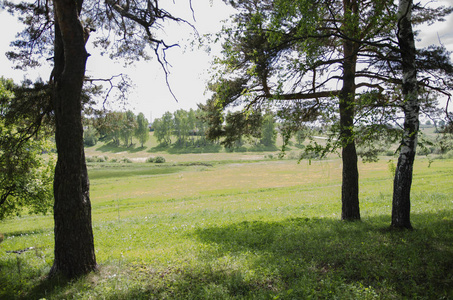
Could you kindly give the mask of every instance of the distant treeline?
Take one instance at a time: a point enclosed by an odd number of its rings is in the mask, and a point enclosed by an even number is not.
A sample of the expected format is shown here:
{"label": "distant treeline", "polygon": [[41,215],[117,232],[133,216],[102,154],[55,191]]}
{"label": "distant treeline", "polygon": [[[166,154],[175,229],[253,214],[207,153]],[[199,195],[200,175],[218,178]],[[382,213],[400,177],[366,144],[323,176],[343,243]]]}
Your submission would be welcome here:
{"label": "distant treeline", "polygon": [[[196,110],[190,109],[189,111],[183,110],[178,110],[174,113],[166,112],[162,117],[155,120],[151,126],[154,131],[154,135],[160,144],[168,146],[172,145],[176,147],[203,147],[211,145],[221,145],[230,150],[244,150],[246,144],[254,147],[275,148],[277,132],[275,119],[273,115],[269,113],[265,114],[259,113],[253,114],[253,116],[244,114],[242,112],[230,113],[220,116],[219,135],[212,137],[209,133],[212,129],[212,125],[209,121],[209,114],[200,107]],[[231,115],[239,116],[243,119],[253,120],[254,126],[247,131],[241,130],[237,125],[231,123],[236,122],[238,118],[232,120]]]}
{"label": "distant treeline", "polygon": [[108,112],[96,113],[93,117],[85,119],[84,142],[86,146],[92,146],[96,144],[99,139],[105,142],[111,142],[118,146],[122,143],[127,147],[133,145],[133,136],[140,142],[142,147],[146,143],[149,138],[149,123],[142,112],[136,116],[132,111],[121,112],[109,111]]}
{"label": "distant treeline", "polygon": [[[226,149],[239,151],[244,150],[248,146],[260,149],[276,149],[277,129],[277,123],[273,113],[268,113],[257,112],[253,114],[244,114],[240,112],[229,112],[219,118],[220,123],[217,129],[218,133],[214,136],[208,133],[213,131],[212,125],[209,121],[209,114],[201,108],[186,110],[180,109],[173,113],[167,112],[150,124],[142,112],[136,116],[132,111],[121,112],[111,111],[100,113],[85,119],[85,129],[84,138],[86,146],[94,146],[98,140],[128,147],[132,146],[134,137],[144,146],[149,137],[149,131],[154,131],[154,136],[160,146],[181,148],[196,147],[205,147],[215,145],[223,145]],[[238,126],[239,122],[244,126]]]}

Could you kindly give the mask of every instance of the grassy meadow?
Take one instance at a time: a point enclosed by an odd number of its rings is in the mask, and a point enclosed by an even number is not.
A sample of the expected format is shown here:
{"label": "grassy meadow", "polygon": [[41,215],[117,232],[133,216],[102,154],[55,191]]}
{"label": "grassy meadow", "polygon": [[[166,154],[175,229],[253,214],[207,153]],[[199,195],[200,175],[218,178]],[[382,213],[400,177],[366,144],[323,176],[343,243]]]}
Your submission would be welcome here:
{"label": "grassy meadow", "polygon": [[[92,209],[96,253],[99,271],[69,282],[61,278],[45,279],[53,260],[53,216],[25,216],[2,221],[0,227],[5,239],[0,245],[0,299],[352,299],[453,299],[453,159],[429,160],[420,157],[415,165],[412,195],[412,213],[413,231],[390,231],[392,171],[396,158],[384,157],[376,163],[360,163],[360,178],[361,222],[341,222],[340,217],[341,161],[337,157],[313,162],[270,158],[269,152],[174,154],[149,152],[152,146],[148,145],[142,149],[114,149],[106,144],[87,148],[87,156],[107,156],[107,162],[89,162]],[[164,164],[146,163],[146,157],[161,155],[167,160]],[[111,162],[124,157],[129,158],[132,163]],[[34,247],[20,254],[9,252]]]}

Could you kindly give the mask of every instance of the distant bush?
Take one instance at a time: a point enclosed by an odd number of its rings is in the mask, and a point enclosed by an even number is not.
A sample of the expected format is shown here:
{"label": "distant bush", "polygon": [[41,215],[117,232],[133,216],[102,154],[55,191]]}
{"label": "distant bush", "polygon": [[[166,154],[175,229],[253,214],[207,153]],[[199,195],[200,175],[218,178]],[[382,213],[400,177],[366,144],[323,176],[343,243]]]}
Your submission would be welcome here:
{"label": "distant bush", "polygon": [[150,158],[146,159],[146,162],[149,163],[154,163],[155,162],[155,158],[153,157],[148,157]]}
{"label": "distant bush", "polygon": [[86,157],[86,162],[102,162],[100,163],[108,161],[109,158],[106,156],[99,157],[97,156],[93,156],[91,157]]}
{"label": "distant bush", "polygon": [[128,163],[133,163],[131,162],[133,161],[128,158],[124,158],[119,162]]}
{"label": "distant bush", "polygon": [[86,157],[86,162],[95,162],[96,160],[96,158],[94,157]]}
{"label": "distant bush", "polygon": [[453,157],[453,150],[448,151],[445,155],[445,158],[450,159],[452,159]]}
{"label": "distant bush", "polygon": [[166,161],[164,157],[160,156],[159,156],[155,158],[154,161],[156,163],[165,163]]}

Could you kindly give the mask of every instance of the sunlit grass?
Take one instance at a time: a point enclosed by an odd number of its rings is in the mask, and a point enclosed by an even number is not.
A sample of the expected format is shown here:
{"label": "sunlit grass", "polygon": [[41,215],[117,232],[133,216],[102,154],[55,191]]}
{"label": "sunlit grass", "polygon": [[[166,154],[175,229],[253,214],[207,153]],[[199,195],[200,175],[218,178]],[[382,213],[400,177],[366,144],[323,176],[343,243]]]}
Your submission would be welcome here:
{"label": "sunlit grass", "polygon": [[[392,177],[386,160],[370,164],[360,164],[360,190],[362,222],[345,223],[340,221],[341,160],[335,159],[327,161],[300,162],[281,160],[271,160],[248,163],[235,162],[203,166],[197,165],[175,166],[171,163],[160,166],[136,163],[126,166],[90,168],[94,234],[99,271],[75,281],[67,282],[61,279],[44,280],[53,260],[53,233],[51,216],[30,216],[4,221],[0,225],[6,239],[0,246],[0,298],[93,299],[277,299],[337,298],[342,299],[447,299],[453,297],[453,190],[453,160],[435,160],[429,169],[427,160],[416,161],[412,198],[412,220],[415,231],[388,231],[391,209]],[[5,251],[24,249],[35,247],[19,255]],[[129,173],[127,177],[121,175],[121,170]]]}

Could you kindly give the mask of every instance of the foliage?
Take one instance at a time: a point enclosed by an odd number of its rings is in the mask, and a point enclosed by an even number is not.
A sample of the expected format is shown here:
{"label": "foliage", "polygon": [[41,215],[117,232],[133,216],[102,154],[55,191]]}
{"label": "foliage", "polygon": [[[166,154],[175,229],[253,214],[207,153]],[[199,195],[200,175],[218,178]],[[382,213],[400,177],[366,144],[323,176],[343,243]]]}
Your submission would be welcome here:
{"label": "foliage", "polygon": [[40,104],[35,103],[36,97],[46,98],[35,90],[26,86],[15,86],[12,80],[7,80],[2,77],[0,81],[0,174],[0,220],[12,215],[20,215],[25,211],[31,214],[41,213],[45,214],[51,210],[53,201],[53,194],[52,190],[53,182],[54,159],[50,152],[53,147],[49,140],[49,129],[43,116],[37,118],[32,109]]}
{"label": "foliage", "polygon": [[[219,110],[240,105],[252,111],[260,107],[270,107],[277,112],[278,121],[299,124],[321,123],[330,127],[329,133],[332,137],[321,151],[327,153],[341,147],[345,142],[341,137],[346,129],[339,123],[342,112],[338,110],[338,97],[342,97],[339,90],[333,89],[330,82],[345,79],[336,70],[346,68],[350,56],[344,53],[343,42],[351,42],[360,65],[352,76],[357,76],[351,102],[346,106],[354,111],[354,125],[346,142],[355,141],[361,149],[360,154],[367,160],[376,159],[377,148],[387,147],[388,144],[373,146],[376,141],[392,142],[397,134],[401,137],[402,131],[397,131],[401,88],[401,62],[395,37],[397,7],[392,3],[381,1],[366,1],[348,2],[332,1],[279,1],[228,1],[237,11],[230,26],[226,26],[218,36],[223,43],[223,56],[217,59],[217,74],[209,88],[216,93],[204,108],[213,115]],[[449,55],[444,47],[431,46],[417,51],[417,65],[420,71],[420,78],[432,78],[422,83],[425,94],[421,111],[434,115],[439,113],[435,108],[435,96],[446,95],[451,86],[444,77],[451,77],[452,66]],[[451,12],[452,8],[440,7],[434,8],[416,6],[415,22],[438,22]],[[297,132],[300,125],[285,128]],[[213,129],[218,127],[218,122],[210,122]]]}
{"label": "foliage", "polygon": [[148,121],[145,117],[143,113],[139,113],[136,120],[137,120],[137,127],[135,133],[135,138],[136,136],[141,144],[141,148],[149,139],[149,132]]}
{"label": "foliage", "polygon": [[166,162],[165,158],[161,156],[157,156],[154,160],[155,163],[164,163]]}
{"label": "foliage", "polygon": [[89,126],[84,130],[84,145],[88,147],[95,146],[98,140],[97,133],[95,129],[93,127]]}
{"label": "foliage", "polygon": [[160,118],[155,119],[153,123],[154,133],[159,143],[162,143],[166,145],[170,145],[171,143],[171,137],[173,133],[174,125],[173,119],[172,118],[172,114],[169,112],[167,112]]}
{"label": "foliage", "polygon": [[133,145],[132,138],[133,136],[136,131],[137,125],[137,121],[136,117],[132,111],[129,110],[124,113],[123,122],[120,126],[121,126],[120,132],[120,136],[123,140],[124,142],[124,146],[128,147]]}

